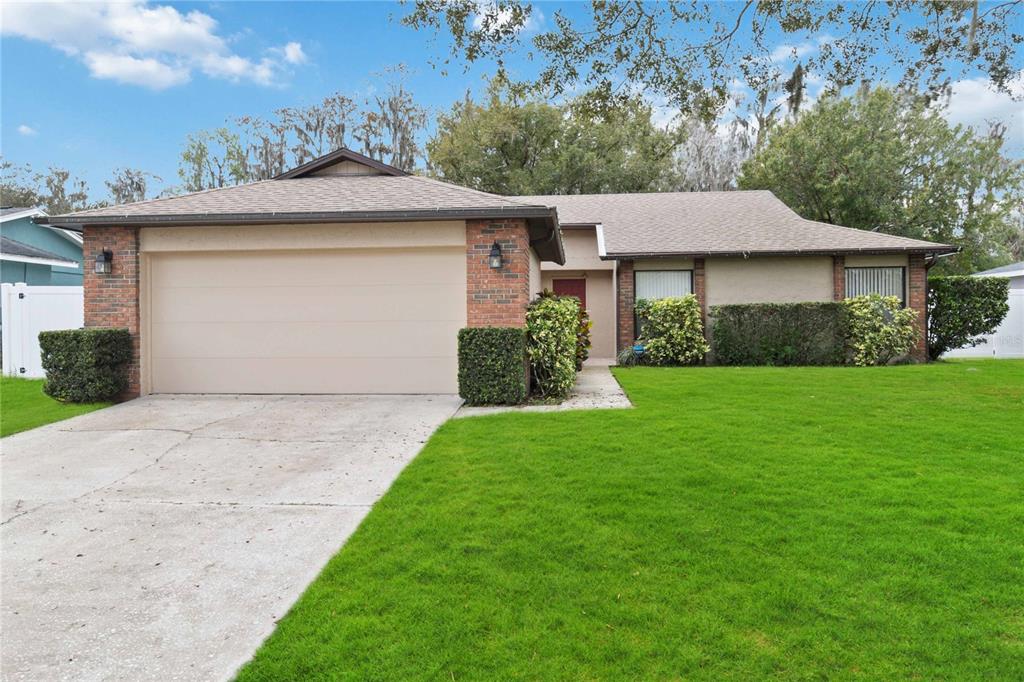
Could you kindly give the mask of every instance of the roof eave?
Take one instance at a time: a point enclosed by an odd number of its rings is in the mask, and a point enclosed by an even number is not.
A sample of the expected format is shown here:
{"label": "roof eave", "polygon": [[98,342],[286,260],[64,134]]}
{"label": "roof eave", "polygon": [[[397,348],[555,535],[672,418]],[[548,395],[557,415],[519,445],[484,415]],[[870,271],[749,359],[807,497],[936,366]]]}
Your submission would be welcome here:
{"label": "roof eave", "polygon": [[552,218],[557,226],[557,217],[552,208],[540,206],[501,206],[503,207],[411,210],[306,212],[263,212],[257,213],[153,215],[99,215],[77,216],[73,215],[40,217],[33,220],[38,224],[49,225],[80,232],[87,226],[104,226],[127,225],[142,227],[168,227],[214,225],[256,225],[265,224],[379,222],[406,221],[430,221],[452,219]]}
{"label": "roof eave", "polygon": [[363,165],[378,171],[383,174],[393,176],[405,176],[410,174],[396,167],[371,158],[348,149],[342,148],[312,160],[272,178],[276,180],[292,179],[303,177],[320,169],[337,163],[346,160]]}
{"label": "roof eave", "polygon": [[847,248],[802,250],[741,250],[719,251],[682,251],[660,252],[614,252],[601,255],[601,260],[625,260],[641,258],[724,257],[779,256],[793,256],[797,255],[818,256],[841,255],[887,255],[908,253],[920,253],[936,255],[958,253],[961,247],[942,244],[935,244],[930,246],[894,247]]}

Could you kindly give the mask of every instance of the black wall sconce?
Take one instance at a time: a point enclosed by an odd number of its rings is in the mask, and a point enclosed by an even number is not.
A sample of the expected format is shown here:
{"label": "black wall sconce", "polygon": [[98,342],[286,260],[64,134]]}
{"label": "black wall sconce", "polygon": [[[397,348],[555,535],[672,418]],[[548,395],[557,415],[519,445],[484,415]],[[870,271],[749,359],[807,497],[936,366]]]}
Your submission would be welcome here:
{"label": "black wall sconce", "polygon": [[502,266],[502,257],[501,246],[496,240],[491,247],[489,258],[489,266],[493,269],[500,269]]}
{"label": "black wall sconce", "polygon": [[110,274],[112,271],[112,264],[113,254],[111,250],[104,249],[104,250],[96,255],[94,270],[95,274]]}

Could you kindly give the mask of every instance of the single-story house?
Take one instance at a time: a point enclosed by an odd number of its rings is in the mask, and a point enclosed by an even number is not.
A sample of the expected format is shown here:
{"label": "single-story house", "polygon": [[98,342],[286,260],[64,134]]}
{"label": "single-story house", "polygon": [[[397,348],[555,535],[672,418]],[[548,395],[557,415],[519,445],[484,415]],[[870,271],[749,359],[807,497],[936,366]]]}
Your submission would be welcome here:
{"label": "single-story house", "polygon": [[22,283],[41,286],[83,286],[82,262],[83,237],[75,231],[35,223],[32,219],[46,215],[42,209],[29,207],[0,207],[0,283]]}
{"label": "single-story house", "polygon": [[974,347],[957,349],[944,354],[947,358],[969,357],[1024,358],[1024,261],[974,273],[973,277],[997,277],[1010,279],[1007,301],[1009,309],[1004,319],[992,334],[984,336],[985,342]]}
{"label": "single-story house", "polygon": [[[694,292],[703,307],[722,303],[761,301],[828,301],[871,291],[898,295],[924,318],[926,269],[936,257],[956,247],[804,221],[768,192],[688,193],[579,196],[504,197],[419,177],[344,149],[308,162],[272,180],[36,220],[83,233],[88,267],[85,279],[85,325],[128,327],[137,342],[137,360],[132,369],[132,393],[416,393],[457,391],[456,330],[468,326],[523,326],[527,304],[545,287],[581,296],[594,321],[592,357],[609,357],[633,341],[635,299]],[[923,360],[923,343],[914,353]]]}

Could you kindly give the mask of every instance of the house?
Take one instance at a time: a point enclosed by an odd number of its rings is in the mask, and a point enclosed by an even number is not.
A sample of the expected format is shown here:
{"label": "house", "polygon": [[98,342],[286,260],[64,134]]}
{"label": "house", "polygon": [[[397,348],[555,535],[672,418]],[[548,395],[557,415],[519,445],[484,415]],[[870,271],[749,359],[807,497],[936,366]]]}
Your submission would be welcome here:
{"label": "house", "polygon": [[0,282],[48,286],[81,286],[83,279],[81,263],[82,257],[82,238],[80,234],[71,230],[47,226],[34,223],[33,218],[46,215],[40,208],[2,207],[0,211]]}
{"label": "house", "polygon": [[594,320],[594,357],[610,357],[633,340],[635,299],[694,292],[704,307],[728,302],[831,300],[871,291],[897,294],[924,317],[926,269],[935,257],[956,247],[804,221],[768,192],[530,197],[501,197],[409,174],[342,148],[269,181],[39,219],[39,223],[84,233],[85,258],[98,264],[85,275],[85,325],[128,327],[136,340],[136,360],[131,369],[132,393],[424,393],[457,391],[456,330],[468,326],[523,326],[528,302],[545,286],[582,296]]}
{"label": "house", "polygon": [[971,357],[1024,358],[1024,261],[975,273],[973,277],[1002,277],[1009,278],[1008,306],[1009,310],[1006,316],[993,334],[985,336],[985,343],[969,348],[962,348],[948,352],[943,356],[948,358]]}

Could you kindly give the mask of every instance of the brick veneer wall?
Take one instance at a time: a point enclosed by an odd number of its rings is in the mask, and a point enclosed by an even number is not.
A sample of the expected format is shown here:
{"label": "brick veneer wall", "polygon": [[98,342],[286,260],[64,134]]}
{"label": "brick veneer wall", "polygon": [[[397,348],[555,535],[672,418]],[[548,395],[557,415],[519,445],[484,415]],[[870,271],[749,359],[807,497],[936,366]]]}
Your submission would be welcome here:
{"label": "brick veneer wall", "polygon": [[697,299],[700,307],[702,324],[704,325],[704,332],[705,338],[710,338],[709,330],[707,328],[708,320],[707,315],[706,292],[706,271],[704,258],[694,258],[693,281],[693,292]]}
{"label": "brick veneer wall", "polygon": [[620,351],[631,346],[635,339],[635,320],[634,316],[635,296],[634,262],[630,260],[622,260],[617,262],[617,284],[616,288],[617,294],[617,350]]}
{"label": "brick veneer wall", "polygon": [[[133,227],[86,227],[83,234],[84,286],[84,323],[86,327],[117,328],[127,328],[132,335],[133,357],[129,367],[129,386],[122,398],[126,399],[139,396],[140,390],[140,367],[139,266],[138,229]],[[113,255],[111,274],[95,274],[93,265],[96,258],[103,250],[110,250]]]}
{"label": "brick veneer wall", "polygon": [[915,360],[923,362],[928,361],[927,354],[926,336],[927,330],[927,308],[926,304],[927,290],[927,267],[924,254],[910,254],[908,264],[908,307],[917,312],[917,318],[916,322],[918,333],[918,339],[910,356]]}
{"label": "brick veneer wall", "polygon": [[[467,326],[472,327],[524,327],[527,306],[530,300],[529,279],[530,275],[529,234],[525,221],[521,219],[510,219],[502,221],[482,220],[470,220],[466,222],[467,239]],[[489,267],[489,254],[495,240],[502,246],[503,264],[501,269],[496,270]]]}
{"label": "brick veneer wall", "polygon": [[833,301],[840,302],[845,299],[846,284],[845,283],[845,256],[839,255],[833,257]]}

